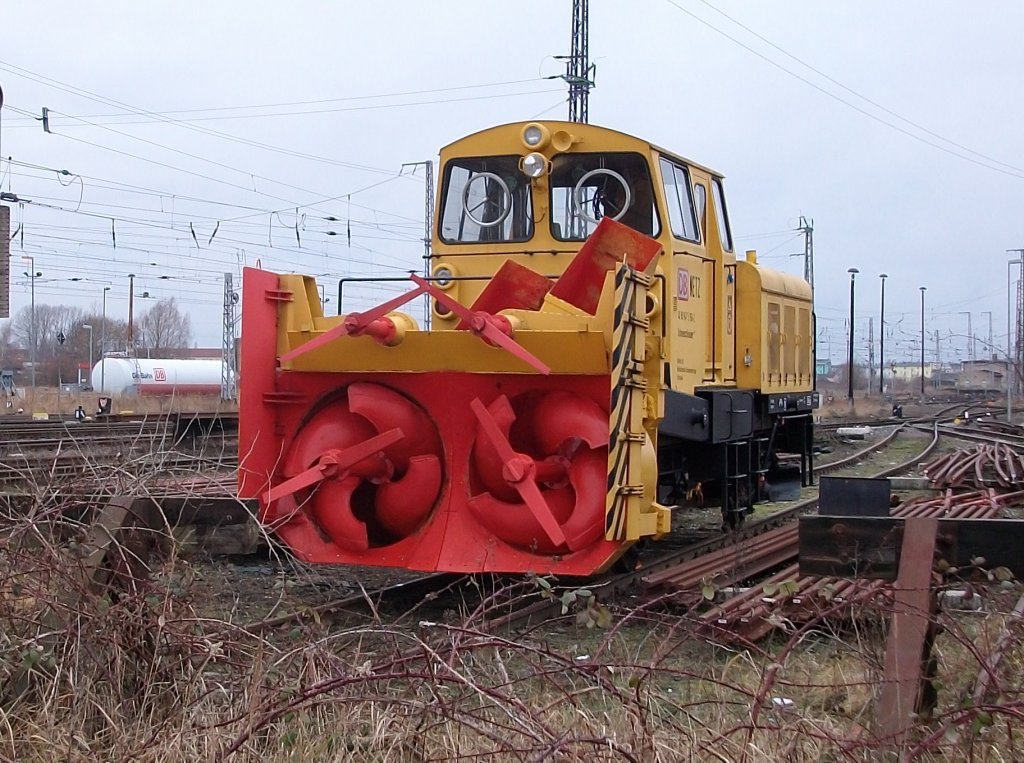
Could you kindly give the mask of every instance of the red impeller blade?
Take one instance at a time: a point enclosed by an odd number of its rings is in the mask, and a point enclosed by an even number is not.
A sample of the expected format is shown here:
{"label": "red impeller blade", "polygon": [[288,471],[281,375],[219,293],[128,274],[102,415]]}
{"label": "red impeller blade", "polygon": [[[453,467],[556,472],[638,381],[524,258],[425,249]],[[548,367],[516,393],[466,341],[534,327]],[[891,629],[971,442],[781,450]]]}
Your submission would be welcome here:
{"label": "red impeller blade", "polygon": [[[484,488],[500,500],[511,501],[518,497],[517,490],[505,479],[504,470],[505,459],[498,451],[491,438],[486,436],[478,436],[474,444],[472,457],[476,472]],[[500,395],[488,406],[488,410],[502,433],[504,440],[508,442],[509,432],[517,417],[506,395]]]}
{"label": "red impeller blade", "polygon": [[311,512],[317,524],[330,539],[340,547],[355,551],[366,551],[369,547],[369,538],[366,524],[355,516],[352,509],[352,496],[362,481],[358,476],[349,476],[339,481],[332,480],[322,483],[311,498]]}
{"label": "red impeller blade", "polygon": [[328,468],[326,464],[319,463],[280,483],[264,494],[263,499],[265,504],[269,504],[281,498],[292,494],[326,479],[325,473]]}
{"label": "red impeller blade", "polygon": [[381,525],[395,536],[405,537],[413,533],[420,525],[433,506],[440,491],[442,480],[440,459],[436,456],[430,454],[411,457],[408,463],[408,469],[401,479],[380,486],[377,491],[375,501],[376,514]]}
{"label": "red impeller blade", "polygon": [[351,313],[346,316],[342,323],[316,337],[294,349],[280,356],[280,362],[287,362],[292,360],[327,344],[341,337],[351,334],[357,334],[369,324],[418,296],[424,293],[424,289],[421,285],[416,288],[362,313]]}
{"label": "red impeller blade", "polygon": [[324,453],[319,463],[278,484],[263,496],[264,502],[268,504],[284,496],[293,494],[302,489],[333,476],[345,474],[349,469],[376,454],[390,445],[402,439],[403,434],[401,429],[396,428],[344,449],[332,449]]}
{"label": "red impeller blade", "polygon": [[[472,498],[467,502],[470,509],[486,527],[499,537],[522,548],[531,549],[539,553],[554,553],[566,546],[554,543],[547,538],[546,534],[525,502],[509,502],[500,500],[490,493],[483,493]],[[555,515],[567,517],[571,514],[574,498],[570,487],[546,492],[549,505]]]}
{"label": "red impeller blade", "polygon": [[378,432],[398,428],[403,432],[403,439],[387,448],[387,454],[393,461],[399,477],[406,471],[411,457],[428,454],[440,454],[442,449],[437,430],[424,410],[402,395],[395,391],[377,384],[362,382],[356,382],[348,387],[348,402],[350,410],[368,420]]}
{"label": "red impeller blade", "polygon": [[545,375],[551,374],[550,367],[523,347],[498,327],[498,323],[495,316],[481,311],[475,312],[466,307],[444,292],[415,274],[411,274],[410,278],[433,297],[469,324],[471,331],[495,345],[499,346]]}
{"label": "red impeller blade", "polygon": [[573,513],[563,525],[569,548],[574,551],[586,548],[600,539],[604,533],[607,479],[607,456],[603,449],[583,449],[572,458],[569,470],[570,480],[575,497]]}
{"label": "red impeller blade", "polygon": [[535,467],[532,458],[516,453],[495,419],[481,401],[477,398],[471,402],[471,407],[487,437],[503,461],[503,471],[507,480],[517,491],[551,542],[556,546],[564,545],[566,540],[562,530],[534,479]]}
{"label": "red impeller blade", "polygon": [[597,403],[574,393],[557,390],[545,394],[528,413],[520,413],[525,419],[525,429],[540,453],[551,454],[562,452],[574,441],[581,441],[591,448],[599,448],[607,445],[609,441],[609,427],[608,416]]}

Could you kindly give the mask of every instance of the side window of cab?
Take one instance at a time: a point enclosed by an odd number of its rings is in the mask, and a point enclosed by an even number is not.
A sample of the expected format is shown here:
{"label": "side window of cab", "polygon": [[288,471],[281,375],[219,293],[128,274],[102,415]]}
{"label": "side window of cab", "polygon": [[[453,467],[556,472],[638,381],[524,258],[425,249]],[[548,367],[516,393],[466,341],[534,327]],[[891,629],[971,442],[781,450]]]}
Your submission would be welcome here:
{"label": "side window of cab", "polygon": [[662,156],[660,163],[662,180],[672,233],[675,238],[696,242],[700,242],[700,234],[694,208],[694,201],[689,173],[686,167]]}
{"label": "side window of cab", "polygon": [[729,219],[725,203],[724,192],[720,178],[712,178],[712,188],[717,219],[721,240],[721,244],[724,251],[733,251],[731,232],[729,225]]}
{"label": "side window of cab", "polygon": [[694,184],[694,199],[696,210],[698,232],[703,238],[706,230],[706,217],[707,195],[705,184],[698,182]]}

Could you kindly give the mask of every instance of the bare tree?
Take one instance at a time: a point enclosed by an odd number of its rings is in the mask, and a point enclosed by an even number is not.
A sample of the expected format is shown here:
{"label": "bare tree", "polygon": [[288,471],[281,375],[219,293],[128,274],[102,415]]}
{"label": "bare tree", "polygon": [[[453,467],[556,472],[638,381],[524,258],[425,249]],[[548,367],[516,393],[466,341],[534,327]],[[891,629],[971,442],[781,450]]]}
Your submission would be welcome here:
{"label": "bare tree", "polygon": [[[103,350],[101,343],[105,337],[107,351],[125,351],[127,343],[127,321],[107,318],[104,325],[103,315],[85,312],[80,308],[62,305],[37,304],[35,308],[37,379],[40,383],[56,384],[58,380],[66,382],[77,379],[79,364],[88,363],[90,358],[89,333],[82,325],[92,325],[93,362],[99,361]],[[24,347],[27,355],[31,355],[32,317],[31,307],[24,307],[0,329],[0,359],[7,353],[5,348]]]}
{"label": "bare tree", "polygon": [[[83,320],[84,312],[81,308],[63,305],[36,304],[34,314],[37,360],[55,357],[59,343],[58,338],[62,335],[67,338]],[[12,332],[15,339],[23,346],[31,350],[33,323],[33,310],[29,307],[24,307],[12,318]]]}
{"label": "bare tree", "polygon": [[[98,362],[104,352],[125,352],[127,340],[127,321],[106,317],[106,319],[98,312],[89,312],[80,316],[80,321],[67,332],[67,346],[85,363],[91,355],[94,362]],[[92,326],[91,338],[92,342],[91,354],[89,344],[90,334],[85,325]]]}
{"label": "bare tree", "polygon": [[4,368],[8,366],[10,356],[14,346],[12,324],[11,320],[5,320],[0,323],[0,368]]}
{"label": "bare tree", "polygon": [[190,317],[179,310],[173,297],[172,298],[160,300],[141,317],[138,323],[141,343],[157,355],[165,354],[171,349],[188,347],[192,340]]}

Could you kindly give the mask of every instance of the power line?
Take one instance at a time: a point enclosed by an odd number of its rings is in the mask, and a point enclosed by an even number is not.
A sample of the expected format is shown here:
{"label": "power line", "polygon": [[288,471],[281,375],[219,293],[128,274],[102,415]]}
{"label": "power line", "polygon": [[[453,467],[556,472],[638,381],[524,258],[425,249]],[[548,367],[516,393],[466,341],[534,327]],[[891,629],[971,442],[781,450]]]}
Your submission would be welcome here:
{"label": "power line", "polygon": [[[172,115],[252,109],[277,108],[334,103],[449,92],[524,84],[544,81],[546,78],[534,77],[528,79],[512,80],[474,85],[466,85],[378,94],[298,101],[199,108],[156,111],[152,113],[161,117],[168,117]],[[116,118],[135,115],[135,111],[125,111],[116,113],[81,115],[88,118]],[[502,97],[514,94],[494,94],[485,97]],[[445,100],[425,102],[426,103],[446,103],[451,101]],[[37,119],[34,115],[29,114],[28,119]],[[148,122],[138,121],[131,124],[140,124]],[[278,116],[278,114],[252,116]],[[393,104],[398,107],[410,104]],[[301,114],[318,112],[295,112]]]}
{"label": "power line", "polygon": [[[398,103],[324,109],[313,109],[262,114],[214,116],[185,119],[158,118],[154,119],[141,119],[96,123],[96,126],[107,125],[136,125],[169,122],[183,126],[191,126],[198,122],[281,117],[368,111],[416,106],[424,106],[519,97],[560,92],[556,89],[546,88],[518,92]],[[338,164],[342,166],[353,166],[349,163],[323,157],[313,156],[285,148],[272,146],[236,136],[227,136],[220,133],[221,137],[293,156],[310,159],[314,161]],[[57,115],[82,121],[88,121],[83,118],[50,110],[51,115]],[[375,168],[353,167],[370,171],[383,171]],[[29,125],[16,125],[12,127],[23,129]],[[159,116],[164,112],[153,112]]]}
{"label": "power line", "polygon": [[853,89],[784,49],[733,17],[718,8],[707,0],[698,0],[703,4],[759,39],[784,55],[846,91],[884,112],[932,136],[974,155],[1017,172],[1024,172],[1023,169],[986,155],[933,131],[918,123],[901,115],[893,110]]}
{"label": "power line", "polygon": [[[259,214],[271,214],[276,210],[236,203],[202,198],[174,192],[154,189],[90,175],[74,174],[89,181],[92,188],[160,197],[172,200],[223,206],[250,211]],[[407,221],[409,225],[418,227],[420,223],[416,218],[350,201],[350,206]],[[11,159],[9,164],[59,174],[70,174],[67,170],[63,170]],[[376,186],[368,186],[366,190]]]}
{"label": "power line", "polygon": [[1024,179],[1024,170],[1004,169],[981,161],[916,134],[880,117],[819,85],[775,61],[678,4],[675,0],[664,0],[669,4],[701,24],[738,45],[769,64],[831,98],[873,120],[924,144],[982,167],[1015,178]]}
{"label": "power line", "polygon": [[[61,133],[52,133],[67,139],[75,141],[169,169],[202,178],[287,203],[291,206],[310,206],[297,204],[294,200],[257,190],[254,183],[252,188],[209,176],[152,159]],[[170,152],[179,154],[245,175],[271,183],[307,193],[317,194],[318,192],[231,166],[193,153],[172,147],[102,125],[93,125],[117,134]],[[398,173],[391,173],[391,177],[381,182],[389,182],[401,175]]]}
{"label": "power line", "polygon": [[[302,203],[217,178],[209,176],[125,151],[64,134],[57,134],[62,137],[117,154],[186,174],[287,203],[287,207],[268,211],[271,214],[281,213],[296,209],[317,209],[318,205],[332,201],[337,201],[348,196],[363,192],[406,176],[396,173],[385,179],[354,190],[331,196],[321,196],[313,202]],[[234,218],[236,220],[269,213],[262,210],[255,213]],[[279,184],[314,194],[317,192],[284,183]],[[260,176],[254,176],[272,182],[279,182]],[[322,214],[329,214],[325,210]]]}
{"label": "power line", "polygon": [[[179,126],[185,129],[245,145],[293,155],[292,149],[286,149],[188,123],[141,109],[126,103],[112,99],[49,77],[22,68],[0,60],[0,69],[10,73],[71,94],[101,103],[126,109],[139,115],[155,117],[157,121]],[[388,174],[391,170],[353,163],[344,163],[348,168],[378,173]],[[337,161],[321,157],[315,160],[331,163]],[[34,115],[11,107],[19,113]],[[313,158],[310,154],[306,157]]]}

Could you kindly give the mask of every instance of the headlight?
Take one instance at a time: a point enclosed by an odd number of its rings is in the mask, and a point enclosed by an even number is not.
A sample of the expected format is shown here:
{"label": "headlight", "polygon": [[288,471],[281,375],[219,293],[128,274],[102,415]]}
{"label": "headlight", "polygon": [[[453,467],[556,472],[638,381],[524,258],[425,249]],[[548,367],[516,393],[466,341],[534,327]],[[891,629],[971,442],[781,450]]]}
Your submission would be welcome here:
{"label": "headlight", "polygon": [[548,130],[544,125],[536,123],[530,123],[524,127],[521,135],[523,143],[529,148],[536,149],[542,149],[548,142],[550,134]]}
{"label": "headlight", "polygon": [[535,152],[529,154],[522,159],[520,165],[520,170],[530,178],[536,178],[540,177],[546,173],[548,168],[548,163],[546,158],[540,153]]}
{"label": "headlight", "polygon": [[433,274],[434,283],[441,289],[449,289],[454,283],[454,273],[452,269],[445,264],[434,269]]}

